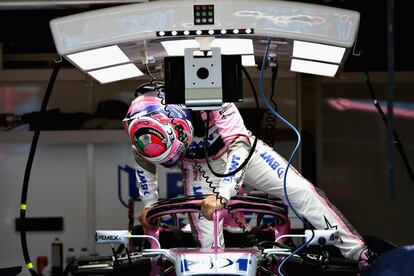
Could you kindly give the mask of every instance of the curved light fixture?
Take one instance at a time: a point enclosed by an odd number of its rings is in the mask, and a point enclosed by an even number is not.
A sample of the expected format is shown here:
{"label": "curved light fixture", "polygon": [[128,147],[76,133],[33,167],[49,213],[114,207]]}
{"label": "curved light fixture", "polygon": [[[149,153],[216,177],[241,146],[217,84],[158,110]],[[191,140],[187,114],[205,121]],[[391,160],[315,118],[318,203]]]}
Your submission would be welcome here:
{"label": "curved light fixture", "polygon": [[[145,55],[155,57],[153,62],[162,63],[164,57],[169,54],[159,43],[174,40],[190,39],[201,35],[214,36],[215,40],[240,38],[252,40],[254,53],[248,53],[250,57],[263,55],[264,50],[263,43],[268,37],[286,42],[286,46],[275,48],[275,54],[294,61],[291,71],[303,72],[296,65],[308,62],[326,63],[329,68],[333,63],[339,68],[346,58],[355,41],[359,25],[360,14],[355,11],[319,5],[297,2],[270,0],[225,0],[227,1],[215,0],[208,1],[208,5],[213,7],[214,13],[206,14],[206,19],[213,19],[203,21],[203,13],[196,15],[196,7],[200,7],[200,1],[190,0],[173,0],[169,1],[152,1],[118,6],[71,15],[51,20],[50,25],[57,52],[87,74],[91,70],[104,69],[108,66],[118,66],[130,63],[139,64],[146,61]],[[76,61],[77,55],[82,56],[101,48],[116,46],[127,58],[114,61],[100,60],[102,68],[85,67]],[[314,45],[317,50],[315,56],[307,56],[308,52]],[[337,48],[338,52],[331,55],[329,50]],[[300,46],[305,46],[306,51],[300,50]],[[104,55],[104,59],[109,59],[111,55]],[[302,60],[299,64],[296,60]],[[319,72],[308,72],[316,74]]]}

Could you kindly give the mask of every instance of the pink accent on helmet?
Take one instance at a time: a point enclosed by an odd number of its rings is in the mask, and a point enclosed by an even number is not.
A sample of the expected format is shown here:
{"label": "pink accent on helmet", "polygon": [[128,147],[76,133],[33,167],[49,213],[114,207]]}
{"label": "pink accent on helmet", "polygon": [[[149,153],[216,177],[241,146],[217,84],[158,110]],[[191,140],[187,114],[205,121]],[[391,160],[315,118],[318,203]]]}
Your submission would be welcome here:
{"label": "pink accent on helmet", "polygon": [[164,147],[161,145],[154,143],[145,145],[144,146],[143,150],[147,157],[148,156],[155,157],[160,155],[165,151],[165,147]]}

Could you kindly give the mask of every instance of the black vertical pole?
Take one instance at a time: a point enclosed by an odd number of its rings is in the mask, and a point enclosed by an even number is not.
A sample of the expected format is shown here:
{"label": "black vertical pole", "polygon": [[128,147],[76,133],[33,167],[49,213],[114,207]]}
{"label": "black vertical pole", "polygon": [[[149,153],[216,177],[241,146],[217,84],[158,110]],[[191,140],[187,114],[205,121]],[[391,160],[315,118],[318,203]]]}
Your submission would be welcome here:
{"label": "black vertical pole", "polygon": [[393,200],[395,197],[395,173],[394,150],[394,118],[393,109],[395,89],[394,54],[394,0],[387,0],[387,45],[388,67],[388,74],[387,97],[387,117],[388,121],[387,134],[387,145],[388,167],[388,179],[390,199]]}
{"label": "black vertical pole", "polygon": [[[27,199],[28,190],[31,170],[33,163],[38,142],[40,135],[40,127],[34,130],[34,133],[24,174],[23,184],[21,196],[20,214],[21,228],[20,233],[22,250],[23,256],[27,267],[32,275],[37,275],[35,268],[31,261],[28,249],[27,243],[26,228],[25,223],[26,223]],[[48,84],[45,94],[44,94],[40,111],[40,115],[43,115],[46,110],[49,99],[58,73],[61,65],[61,61],[54,63],[53,71]]]}

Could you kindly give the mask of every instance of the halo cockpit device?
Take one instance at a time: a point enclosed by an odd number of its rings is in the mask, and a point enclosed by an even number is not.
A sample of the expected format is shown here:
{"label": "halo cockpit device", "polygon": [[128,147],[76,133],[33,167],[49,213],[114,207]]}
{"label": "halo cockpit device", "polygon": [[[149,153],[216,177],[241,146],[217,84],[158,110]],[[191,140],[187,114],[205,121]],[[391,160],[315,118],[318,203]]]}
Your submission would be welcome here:
{"label": "halo cockpit device", "polygon": [[356,11],[306,3],[274,0],[234,0],[218,1],[170,0],[172,1],[153,1],[123,5],[95,10],[67,16],[51,20],[50,25],[57,52],[78,68],[102,84],[141,76],[146,69],[163,72],[166,83],[166,103],[181,103],[193,109],[213,109],[221,106],[223,102],[236,102],[242,100],[240,66],[255,66],[260,57],[264,55],[267,39],[271,40],[270,54],[276,56],[281,69],[312,74],[334,77],[341,68],[355,43],[361,15]]}

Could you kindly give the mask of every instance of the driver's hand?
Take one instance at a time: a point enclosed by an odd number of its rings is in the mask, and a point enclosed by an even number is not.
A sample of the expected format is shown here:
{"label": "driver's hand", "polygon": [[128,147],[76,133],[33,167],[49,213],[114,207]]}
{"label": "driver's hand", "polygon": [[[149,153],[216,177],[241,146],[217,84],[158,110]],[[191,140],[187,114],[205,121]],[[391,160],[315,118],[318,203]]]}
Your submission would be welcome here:
{"label": "driver's hand", "polygon": [[208,196],[202,201],[201,206],[201,211],[204,217],[208,219],[208,220],[212,220],[212,214],[213,214],[215,210],[219,210],[223,208],[224,206],[225,205],[220,202],[227,203],[227,200],[223,198],[219,197],[218,197],[215,195],[211,195],[209,196]]}
{"label": "driver's hand", "polygon": [[138,216],[138,219],[142,225],[144,230],[144,232],[148,232],[148,230],[153,230],[158,227],[156,226],[150,225],[147,220],[146,217],[146,216],[148,212],[151,208],[149,207],[145,207]]}

